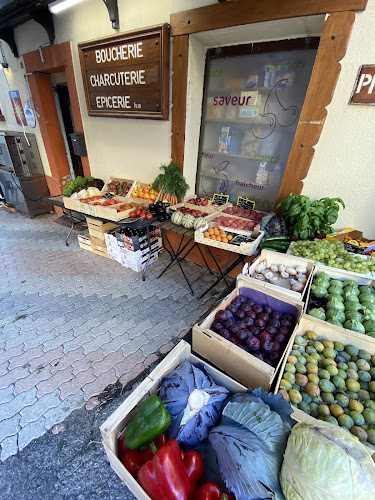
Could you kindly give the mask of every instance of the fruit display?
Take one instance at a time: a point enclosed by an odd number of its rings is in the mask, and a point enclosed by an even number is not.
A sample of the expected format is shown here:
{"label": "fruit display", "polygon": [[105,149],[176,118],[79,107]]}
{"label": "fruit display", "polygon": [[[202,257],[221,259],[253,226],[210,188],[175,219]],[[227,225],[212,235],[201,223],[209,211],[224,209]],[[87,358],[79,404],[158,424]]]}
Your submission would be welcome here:
{"label": "fruit display", "polygon": [[307,282],[307,267],[303,265],[289,265],[272,263],[269,259],[263,259],[249,272],[249,276],[261,281],[267,282],[274,285],[277,285],[290,290],[301,293],[304,289]]}
{"label": "fruit display", "polygon": [[255,210],[251,210],[243,208],[236,206],[232,206],[234,207],[229,207],[223,210],[223,213],[227,213],[227,214],[255,221],[257,225],[257,223],[261,222],[262,218],[263,218],[264,214],[263,212],[259,212]]}
{"label": "fruit display", "polygon": [[303,335],[297,335],[288,357],[279,387],[279,392],[295,406],[306,413],[316,418],[347,429],[361,441],[366,444],[375,445],[375,355],[353,345],[322,339],[313,331],[308,331]]}
{"label": "fruit display", "polygon": [[145,186],[137,185],[135,189],[133,190],[131,194],[133,198],[136,198],[149,200],[149,203],[154,203],[157,198],[159,194],[159,191],[153,189],[151,184]]}
{"label": "fruit display", "polygon": [[311,294],[307,310],[309,315],[347,329],[360,333],[375,337],[375,288],[371,285],[359,285],[352,279],[345,280],[331,279],[328,274],[324,272],[320,272],[316,276],[311,287]]}
{"label": "fruit display", "polygon": [[227,233],[222,229],[216,228],[210,228],[205,232],[203,233],[204,237],[204,238],[213,240],[225,243],[229,243],[233,238],[233,234]]}
{"label": "fruit display", "polygon": [[[121,211],[131,210],[133,208],[137,207],[137,204],[132,202],[130,203],[126,203],[122,204],[117,208],[117,212],[123,212]],[[104,207],[104,204],[103,205]]]}
{"label": "fruit display", "polygon": [[186,203],[199,206],[203,206],[212,205],[212,204],[209,199],[205,198],[195,197],[197,198],[190,198],[190,199],[186,201]]}
{"label": "fruit display", "polygon": [[358,273],[361,274],[367,274],[375,271],[375,259],[371,258],[365,259],[357,255],[348,253],[341,241],[329,241],[325,239],[315,239],[311,241],[295,241],[290,247],[290,252],[292,255],[313,260],[316,263],[322,263],[330,267]]}
{"label": "fruit display", "polygon": [[247,220],[235,217],[219,216],[212,220],[212,222],[217,222],[221,226],[229,228],[235,229],[252,232],[258,222],[251,220]]}
{"label": "fruit display", "polygon": [[287,236],[279,234],[272,234],[274,235],[269,234],[264,237],[260,245],[261,249],[276,251],[282,253],[286,252],[290,245],[290,238]]}
{"label": "fruit display", "polygon": [[147,208],[143,205],[139,204],[141,205],[136,205],[136,209],[130,212],[129,215],[130,218],[138,218],[147,219],[151,220],[153,217],[152,213],[149,212],[148,208]]}
{"label": "fruit display", "polygon": [[109,183],[108,182],[107,191],[111,192],[115,195],[117,195],[126,196],[130,190],[134,182],[130,181],[113,181]]}
{"label": "fruit display", "polygon": [[270,365],[276,367],[281,358],[295,326],[296,322],[296,316],[290,313],[282,313],[268,305],[261,305],[241,294],[236,296],[226,308],[225,310],[216,311],[215,318],[210,327],[216,333]]}
{"label": "fruit display", "polygon": [[165,201],[170,202],[171,206],[175,205],[184,198],[189,187],[178,164],[171,163],[170,164],[160,166],[161,173],[156,178],[152,185],[152,188],[157,191],[161,191],[161,196],[160,194],[161,201]]}
{"label": "fruit display", "polygon": [[198,210],[191,209],[187,207],[178,207],[180,208],[172,213],[171,220],[174,224],[179,225],[183,225],[184,227],[192,229],[193,228],[197,230],[201,227],[207,224],[207,220],[204,218],[209,215],[207,212],[203,212]]}

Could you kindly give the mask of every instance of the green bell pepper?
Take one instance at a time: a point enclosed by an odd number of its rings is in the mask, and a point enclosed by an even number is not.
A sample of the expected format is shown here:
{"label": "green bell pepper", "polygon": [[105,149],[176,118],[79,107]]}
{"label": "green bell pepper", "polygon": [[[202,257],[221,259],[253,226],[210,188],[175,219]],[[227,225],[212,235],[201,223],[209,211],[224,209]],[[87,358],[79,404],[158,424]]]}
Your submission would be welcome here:
{"label": "green bell pepper", "polygon": [[124,434],[124,444],[130,449],[135,449],[151,442],[155,439],[167,429],[171,422],[171,417],[161,400],[155,395],[151,395],[142,403],[137,412],[126,428]]}

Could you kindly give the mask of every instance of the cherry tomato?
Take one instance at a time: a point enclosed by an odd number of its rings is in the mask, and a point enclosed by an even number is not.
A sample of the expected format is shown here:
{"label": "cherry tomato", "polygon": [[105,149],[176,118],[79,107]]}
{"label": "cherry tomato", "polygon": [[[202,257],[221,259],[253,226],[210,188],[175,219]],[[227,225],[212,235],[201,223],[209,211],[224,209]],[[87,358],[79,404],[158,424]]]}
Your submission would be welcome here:
{"label": "cherry tomato", "polygon": [[136,215],[138,218],[141,214],[142,213],[141,210],[136,210],[135,215],[136,213]]}
{"label": "cherry tomato", "polygon": [[150,220],[154,217],[153,216],[151,213],[147,213],[149,214],[146,214],[145,218],[149,220]]}
{"label": "cherry tomato", "polygon": [[139,216],[143,219],[147,218],[146,217],[146,214],[144,213],[143,213]]}
{"label": "cherry tomato", "polygon": [[136,212],[130,212],[129,215],[131,218],[135,218],[136,216]]}

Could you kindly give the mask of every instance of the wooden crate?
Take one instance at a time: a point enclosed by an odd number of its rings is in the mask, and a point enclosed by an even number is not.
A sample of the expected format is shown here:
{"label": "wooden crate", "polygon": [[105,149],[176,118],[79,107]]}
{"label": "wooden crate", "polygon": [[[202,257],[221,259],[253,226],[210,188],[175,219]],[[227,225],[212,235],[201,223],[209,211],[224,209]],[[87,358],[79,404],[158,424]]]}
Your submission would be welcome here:
{"label": "wooden crate", "polygon": [[[325,272],[330,278],[340,280],[342,281],[351,280],[355,281],[359,285],[371,285],[375,287],[375,279],[366,278],[356,273],[350,273],[346,271],[336,269],[328,268],[325,266],[315,266],[311,279],[307,293],[306,301],[304,311],[307,315],[308,309],[308,305],[310,300],[311,292],[311,286],[316,275],[321,272]],[[370,337],[365,334],[360,333],[340,327],[319,319],[315,318],[317,322],[328,325],[338,331],[344,332],[348,332],[355,337],[361,338],[365,337],[372,343],[375,349],[375,338]]]}
{"label": "wooden crate", "polygon": [[[255,388],[261,386],[268,391],[278,372],[283,361],[284,355],[282,355],[276,369],[230,342],[211,330],[210,327],[218,310],[223,309],[239,294],[241,288],[249,288],[261,293],[265,300],[267,296],[274,298],[297,309],[297,322],[303,311],[303,302],[297,300],[293,297],[280,296],[277,292],[258,286],[243,279],[241,275],[237,278],[237,284],[236,289],[232,292],[199,324],[193,325],[193,350],[240,382],[248,387]],[[288,350],[293,334],[285,350]]]}
{"label": "wooden crate", "polygon": [[92,252],[92,246],[90,238],[88,235],[78,235],[78,241],[80,248]]}
{"label": "wooden crate", "polygon": [[[280,386],[280,382],[282,378],[287,360],[293,347],[295,335],[303,335],[309,331],[314,331],[317,335],[317,340],[330,340],[334,342],[340,342],[345,345],[349,344],[369,352],[375,354],[375,346],[364,334],[360,337],[354,336],[350,330],[340,329],[335,328],[334,325],[317,320],[316,319],[304,314],[301,319],[292,337],[292,341],[289,345],[281,367],[274,393],[278,392]],[[304,421],[310,419],[316,420],[315,418],[307,414],[298,408],[292,405],[293,411],[292,417],[298,421]],[[372,454],[372,450],[368,449],[369,453]]]}
{"label": "wooden crate", "polygon": [[[129,472],[126,469],[117,457],[117,441],[119,436],[127,424],[134,415],[138,407],[149,395],[157,393],[161,384],[162,378],[178,367],[183,361],[188,361],[194,364],[200,363],[202,361],[191,353],[191,346],[182,340],[150,374],[143,381],[105,422],[101,425],[100,430],[102,437],[102,442],[111,466],[118,476],[124,481],[126,485],[139,500],[150,500],[150,498]],[[244,392],[246,388],[210,365],[205,363],[206,368],[216,384],[224,386],[232,392]]]}
{"label": "wooden crate", "polygon": [[117,224],[109,223],[104,222],[104,221],[87,217],[86,216],[87,225],[90,230],[91,227],[91,229],[105,233],[114,229],[115,229],[119,228]]}
{"label": "wooden crate", "polygon": [[[299,300],[302,300],[302,296],[307,295],[314,267],[313,261],[294,256],[268,250],[262,250],[261,255],[249,265],[245,265],[243,273],[244,278],[251,283],[256,283],[268,289],[274,290],[279,293],[292,296]],[[256,272],[255,269],[258,264],[267,258],[272,264],[289,266],[294,267],[300,265],[307,268],[307,281],[302,292],[296,292],[281,285],[274,285],[265,281],[258,280],[253,277]]]}
{"label": "wooden crate", "polygon": [[128,193],[128,195],[130,195],[136,184],[136,180],[122,179],[121,178],[109,177],[109,178],[106,182],[101,192],[104,193],[109,191],[109,187],[108,187],[111,182],[115,182],[117,181],[123,183],[121,182],[126,182],[131,185],[130,186]]}

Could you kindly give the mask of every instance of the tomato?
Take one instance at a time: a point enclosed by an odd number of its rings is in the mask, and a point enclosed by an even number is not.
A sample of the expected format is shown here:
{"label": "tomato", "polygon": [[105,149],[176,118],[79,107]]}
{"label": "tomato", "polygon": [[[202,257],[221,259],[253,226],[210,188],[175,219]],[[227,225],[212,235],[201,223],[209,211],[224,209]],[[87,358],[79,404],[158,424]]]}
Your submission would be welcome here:
{"label": "tomato", "polygon": [[136,216],[136,212],[130,212],[129,215],[131,218],[135,218]]}
{"label": "tomato", "polygon": [[101,205],[101,203],[99,202],[94,202],[94,205],[98,206],[96,205]]}
{"label": "tomato", "polygon": [[117,200],[116,201],[113,197],[112,199],[108,200],[108,205],[113,205],[118,203]]}
{"label": "tomato", "polygon": [[138,217],[141,215],[142,211],[140,210],[136,210],[135,215],[136,213],[137,218]]}
{"label": "tomato", "polygon": [[146,214],[144,213],[143,213],[139,216],[143,219],[147,218],[146,217]]}
{"label": "tomato", "polygon": [[149,214],[146,214],[145,218],[149,220],[150,220],[154,217],[153,216],[151,213],[147,213]]}

